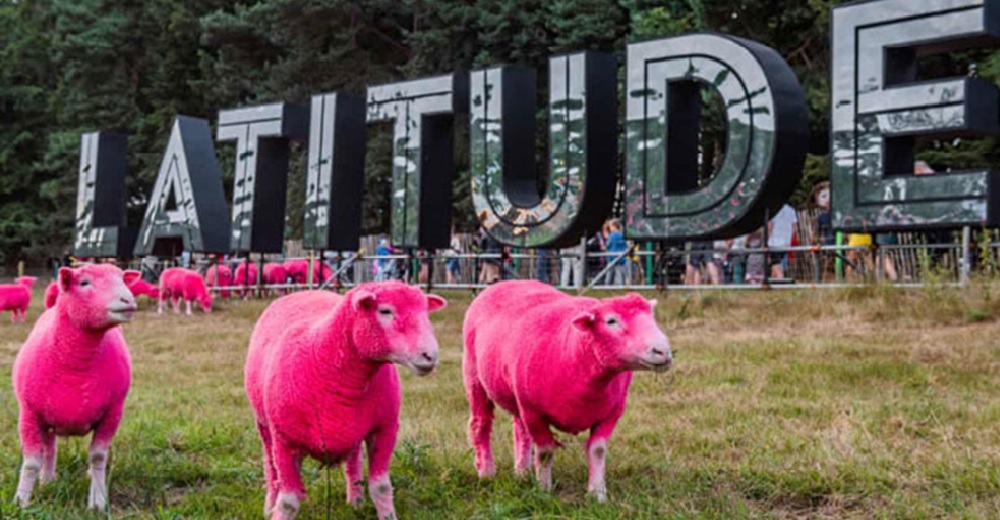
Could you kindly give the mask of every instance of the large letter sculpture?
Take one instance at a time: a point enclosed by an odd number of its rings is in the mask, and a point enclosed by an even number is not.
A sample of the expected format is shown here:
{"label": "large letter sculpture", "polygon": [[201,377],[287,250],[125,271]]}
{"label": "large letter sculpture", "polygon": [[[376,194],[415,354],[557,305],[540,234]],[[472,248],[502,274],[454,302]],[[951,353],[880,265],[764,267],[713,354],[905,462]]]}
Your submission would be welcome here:
{"label": "large letter sculpture", "polygon": [[208,122],[204,120],[179,115],[175,120],[172,131],[146,211],[135,250],[137,255],[178,255],[182,250],[205,253],[224,253],[230,250],[230,226],[221,175]]}
{"label": "large letter sculpture", "polygon": [[108,132],[94,132],[81,135],[81,144],[76,219],[76,233],[73,253],[80,257],[113,257],[122,258],[131,256],[136,229],[126,227],[125,197],[124,191],[127,159],[127,136]]}
{"label": "large letter sculpture", "polygon": [[611,210],[614,198],[617,149],[616,112],[616,59],[611,55],[588,52],[552,58],[549,62],[549,179],[543,194],[539,194],[535,158],[535,70],[531,68],[502,67],[476,71],[471,74],[470,121],[472,196],[475,212],[484,228],[500,242],[521,247],[561,247],[578,242],[582,233],[596,231]]}
{"label": "large letter sculpture", "polygon": [[[785,202],[799,181],[808,145],[808,110],[801,87],[788,65],[774,50],[757,43],[724,35],[696,34],[635,44],[628,46],[626,148],[626,232],[633,239],[694,239],[743,234],[763,225],[767,211],[774,212]],[[725,155],[715,176],[703,186],[697,185],[697,107],[700,101],[698,86],[715,89],[723,99],[728,127]]]}
{"label": "large letter sculpture", "polygon": [[834,227],[849,230],[894,230],[919,227],[998,224],[997,174],[983,170],[914,177],[914,135],[989,135],[998,133],[998,89],[992,82],[969,77],[917,82],[916,57],[923,53],[953,50],[1000,37],[1000,0],[945,0],[921,3],[911,0],[887,0],[847,5],[833,9],[832,104],[832,194]]}
{"label": "large letter sculpture", "polygon": [[304,217],[304,247],[308,249],[327,250],[357,250],[360,238],[364,184],[366,113],[365,100],[345,93],[333,93],[313,96],[312,103],[307,170],[307,181]]}
{"label": "large letter sculpture", "polygon": [[218,141],[236,140],[237,146],[231,229],[232,235],[231,248],[234,253],[258,252],[263,253],[281,253],[283,248],[290,140],[305,139],[309,122],[306,108],[284,103],[221,111],[219,115]]}
{"label": "large letter sculpture", "polygon": [[391,233],[393,242],[400,246],[432,249],[449,247],[450,239],[452,184],[456,169],[454,162],[454,114],[467,111],[468,93],[468,75],[455,73],[449,75],[371,87],[368,90],[368,123],[394,120],[394,130]]}

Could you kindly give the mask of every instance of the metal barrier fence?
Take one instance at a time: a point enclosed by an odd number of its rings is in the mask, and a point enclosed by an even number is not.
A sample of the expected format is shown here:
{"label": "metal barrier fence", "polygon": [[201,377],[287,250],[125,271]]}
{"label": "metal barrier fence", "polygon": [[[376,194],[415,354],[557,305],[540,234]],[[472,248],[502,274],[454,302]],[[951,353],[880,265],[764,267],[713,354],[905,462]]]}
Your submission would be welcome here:
{"label": "metal barrier fence", "polygon": [[[566,290],[706,290],[724,289],[745,290],[843,287],[875,282],[901,287],[920,286],[927,282],[963,285],[975,270],[995,271],[1000,262],[1000,243],[988,243],[973,249],[965,232],[962,242],[946,244],[895,244],[879,246],[801,246],[781,248],[691,249],[685,247],[653,249],[645,244],[635,244],[628,251],[573,254],[551,251],[505,252],[498,254],[444,254],[422,253],[379,255],[359,253],[340,253],[324,258],[323,277],[314,272],[314,258],[307,258],[310,272],[306,284],[289,283],[265,284],[261,275],[253,285],[213,287],[213,291],[234,291],[241,295],[259,295],[310,288],[345,289],[365,282],[397,279],[434,289],[481,289],[498,280],[537,279]],[[202,259],[191,266],[203,273],[215,262]],[[152,280],[166,264],[161,262],[156,268],[146,269]],[[291,260],[272,256],[263,260],[268,263]],[[226,262],[233,269],[246,259]]]}

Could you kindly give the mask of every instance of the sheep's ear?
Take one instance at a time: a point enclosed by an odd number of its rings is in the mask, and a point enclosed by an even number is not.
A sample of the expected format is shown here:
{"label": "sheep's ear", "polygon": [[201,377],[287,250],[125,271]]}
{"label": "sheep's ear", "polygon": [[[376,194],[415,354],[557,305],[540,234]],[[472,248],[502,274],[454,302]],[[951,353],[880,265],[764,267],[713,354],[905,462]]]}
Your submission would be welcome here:
{"label": "sheep's ear", "polygon": [[130,287],[139,280],[141,279],[141,272],[134,270],[126,270],[123,274],[123,278],[126,285]]}
{"label": "sheep's ear", "polygon": [[355,310],[372,309],[376,307],[376,295],[370,291],[360,290],[352,295],[352,305]]}
{"label": "sheep's ear", "polygon": [[443,298],[437,295],[431,294],[427,294],[428,310],[432,312],[440,310],[447,306],[447,301]]}
{"label": "sheep's ear", "polygon": [[650,310],[653,311],[656,307],[658,303],[658,300],[654,299],[649,299],[651,300],[646,300],[650,307]]}
{"label": "sheep's ear", "polygon": [[65,293],[69,291],[75,276],[73,269],[65,267],[61,267],[58,272],[58,284],[60,293]]}
{"label": "sheep's ear", "polygon": [[583,331],[589,331],[596,321],[596,315],[590,312],[582,312],[574,317],[572,320],[573,325],[577,328]]}

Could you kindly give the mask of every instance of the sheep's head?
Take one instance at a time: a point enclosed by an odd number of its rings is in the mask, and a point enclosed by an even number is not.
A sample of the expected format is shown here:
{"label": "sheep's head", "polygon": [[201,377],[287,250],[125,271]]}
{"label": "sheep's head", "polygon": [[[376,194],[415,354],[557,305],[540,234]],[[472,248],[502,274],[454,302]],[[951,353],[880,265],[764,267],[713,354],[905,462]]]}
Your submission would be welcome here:
{"label": "sheep's head", "polygon": [[303,260],[288,260],[283,265],[288,276],[296,283],[305,283],[307,276],[307,263]]}
{"label": "sheep's head", "polygon": [[656,304],[656,300],[646,300],[634,292],[625,296],[611,298],[597,302],[592,308],[573,317],[573,324],[583,334],[590,335],[594,341],[587,342],[592,346],[595,357],[604,365],[610,368],[625,370],[650,370],[659,372],[668,370],[672,363],[672,355],[670,345],[666,336],[658,326],[653,315],[653,309]]}
{"label": "sheep's head", "polygon": [[28,276],[22,276],[15,279],[15,283],[26,287],[30,290],[33,286],[37,279],[36,277]]}
{"label": "sheep's head", "polygon": [[71,320],[82,329],[104,330],[131,320],[137,308],[134,298],[128,286],[134,283],[142,275],[137,271],[123,271],[113,265],[105,264],[85,265],[78,268],[60,268],[58,276],[59,297],[56,306]]}
{"label": "sheep's head", "polygon": [[198,298],[198,304],[205,313],[211,313],[213,305],[213,297],[210,291],[206,288],[205,292]]}
{"label": "sheep's head", "polygon": [[362,355],[372,360],[395,363],[408,367],[417,375],[426,375],[436,367],[438,356],[438,344],[429,319],[429,313],[446,307],[446,301],[437,295],[425,295],[420,289],[397,282],[382,282],[360,286],[347,293],[345,303],[351,306],[356,315],[353,331],[353,340]]}
{"label": "sheep's head", "polygon": [[158,286],[149,283],[143,282],[144,290],[144,294],[152,299],[159,299],[160,291]]}
{"label": "sheep's head", "polygon": [[128,286],[134,297],[135,296],[144,295],[156,300],[159,296],[159,289],[156,285],[151,284],[140,278],[138,278]]}

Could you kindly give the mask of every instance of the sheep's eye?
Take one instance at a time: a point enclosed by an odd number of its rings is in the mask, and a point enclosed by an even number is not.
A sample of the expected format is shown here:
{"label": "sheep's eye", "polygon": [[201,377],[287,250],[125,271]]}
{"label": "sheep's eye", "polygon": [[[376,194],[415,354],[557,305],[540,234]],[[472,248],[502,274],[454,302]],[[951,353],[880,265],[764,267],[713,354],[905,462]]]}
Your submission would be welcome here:
{"label": "sheep's eye", "polygon": [[620,323],[619,319],[615,317],[610,317],[606,319],[606,325],[610,327],[617,327],[621,324]]}
{"label": "sheep's eye", "polygon": [[382,308],[378,310],[379,315],[389,317],[391,317],[393,314],[392,310],[387,308]]}
{"label": "sheep's eye", "polygon": [[87,287],[91,285],[91,281],[88,279],[81,280],[80,287]]}

